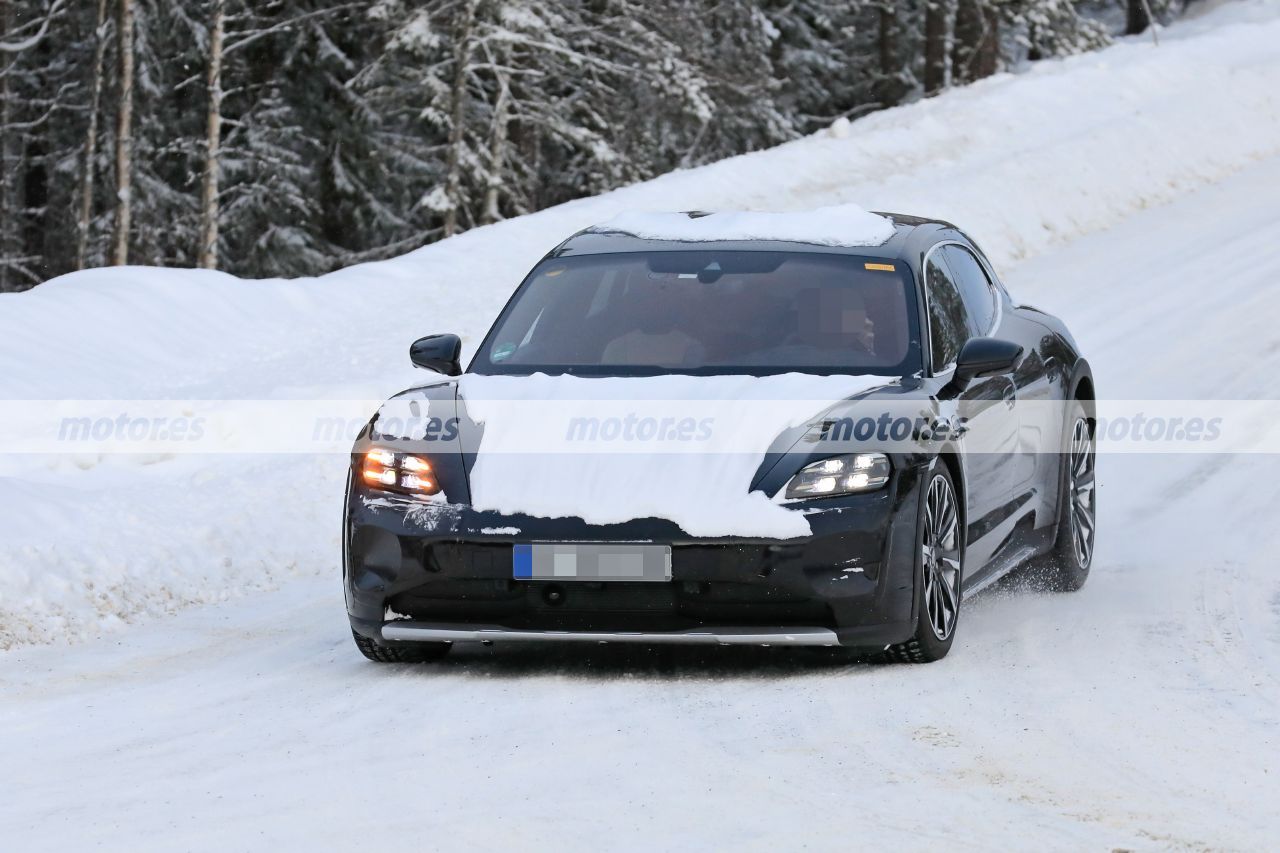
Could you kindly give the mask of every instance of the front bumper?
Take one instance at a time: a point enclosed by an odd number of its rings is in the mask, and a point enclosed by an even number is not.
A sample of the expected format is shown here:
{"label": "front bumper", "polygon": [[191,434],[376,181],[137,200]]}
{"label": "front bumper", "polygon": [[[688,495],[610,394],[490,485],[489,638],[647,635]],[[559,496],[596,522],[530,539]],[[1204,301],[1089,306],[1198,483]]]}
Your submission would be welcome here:
{"label": "front bumper", "polygon": [[[692,538],[670,521],[648,518],[615,525],[592,525],[575,518],[551,519],[477,511],[469,506],[397,497],[355,486],[348,495],[344,567],[347,607],[354,631],[383,643],[530,640],[709,644],[882,646],[907,640],[914,631],[915,543],[920,502],[918,470],[899,470],[885,488],[874,493],[811,501],[795,505],[808,516],[813,535],[794,540]],[[652,542],[672,545],[671,582],[566,581],[514,580],[512,545],[533,542]]]}

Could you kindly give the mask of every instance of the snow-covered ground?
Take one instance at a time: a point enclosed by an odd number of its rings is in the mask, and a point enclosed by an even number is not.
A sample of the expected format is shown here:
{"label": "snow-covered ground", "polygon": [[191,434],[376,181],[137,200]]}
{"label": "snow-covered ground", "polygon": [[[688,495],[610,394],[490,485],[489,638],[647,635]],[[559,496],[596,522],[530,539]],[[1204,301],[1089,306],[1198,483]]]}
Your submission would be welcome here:
{"label": "snow-covered ground", "polygon": [[[0,654],[0,838],[12,849],[533,846],[566,848],[819,847],[1268,848],[1280,834],[1280,577],[1275,570],[1280,457],[1260,455],[1111,455],[1099,461],[1100,542],[1091,583],[1075,596],[1046,596],[1007,581],[968,602],[952,656],[929,667],[849,666],[818,651],[466,648],[439,665],[379,668],[360,659],[350,643],[336,567],[341,457],[86,457],[70,454],[0,458],[0,643],[17,646]],[[460,331],[472,345],[526,267],[564,234],[628,208],[807,207],[844,202],[949,216],[969,228],[1000,264],[1015,295],[1065,317],[1094,364],[1101,392],[1113,398],[1264,399],[1280,397],[1280,2],[1228,6],[1167,32],[1159,50],[1139,41],[868,118],[834,132],[470,233],[397,260],[303,282],[240,282],[220,274],[129,269],[76,275],[0,300],[0,399],[384,396],[414,381],[404,349],[420,332]]]}

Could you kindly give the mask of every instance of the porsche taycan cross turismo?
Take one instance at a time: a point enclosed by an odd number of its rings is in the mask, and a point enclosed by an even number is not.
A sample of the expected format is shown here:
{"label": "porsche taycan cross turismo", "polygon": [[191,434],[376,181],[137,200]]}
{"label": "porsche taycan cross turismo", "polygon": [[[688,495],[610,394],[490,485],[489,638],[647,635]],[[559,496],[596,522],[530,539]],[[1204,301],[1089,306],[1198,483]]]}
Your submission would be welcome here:
{"label": "porsche taycan cross turismo", "polygon": [[[414,662],[439,658],[460,642],[559,641],[836,646],[904,662],[934,661],[948,654],[960,624],[965,597],[1030,562],[1057,590],[1077,590],[1088,576],[1095,540],[1095,390],[1091,370],[1061,320],[1013,300],[974,241],[948,222],[880,213],[890,226],[875,245],[738,236],[695,240],[600,227],[575,234],[544,257],[518,287],[463,372],[459,337],[433,334],[412,344],[411,360],[439,375],[389,401],[362,432],[352,452],[342,535],[346,604],[357,647],[375,662]],[[646,432],[646,410],[664,407]]]}

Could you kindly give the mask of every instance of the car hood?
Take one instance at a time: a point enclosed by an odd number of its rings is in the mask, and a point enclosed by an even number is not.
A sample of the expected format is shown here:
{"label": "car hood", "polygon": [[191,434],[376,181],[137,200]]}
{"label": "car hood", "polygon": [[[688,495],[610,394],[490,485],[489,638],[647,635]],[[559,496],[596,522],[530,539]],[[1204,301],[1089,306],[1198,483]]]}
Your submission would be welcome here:
{"label": "car hood", "polygon": [[806,518],[753,486],[777,454],[786,452],[810,426],[855,398],[897,382],[893,377],[786,374],[760,377],[668,375],[650,377],[500,376],[468,374],[446,383],[439,383],[393,398],[378,419],[385,423],[392,404],[428,407],[430,415],[458,418],[458,453],[468,461],[469,502],[477,509],[545,517],[580,517],[591,523],[606,524],[651,517],[673,520],[692,536],[804,537],[810,533]]}

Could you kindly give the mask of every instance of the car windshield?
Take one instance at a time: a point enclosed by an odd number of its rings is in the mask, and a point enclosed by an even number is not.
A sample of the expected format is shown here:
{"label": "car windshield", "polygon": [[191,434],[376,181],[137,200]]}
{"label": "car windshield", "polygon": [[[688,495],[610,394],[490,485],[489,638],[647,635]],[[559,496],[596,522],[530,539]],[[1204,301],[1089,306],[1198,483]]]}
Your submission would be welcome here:
{"label": "car windshield", "polygon": [[567,257],[544,261],[529,275],[482,345],[470,370],[480,373],[571,373],[585,375],[643,375],[672,372],[701,374],[806,372],[905,375],[919,369],[920,351],[911,278],[902,262],[829,253],[688,250]]}

